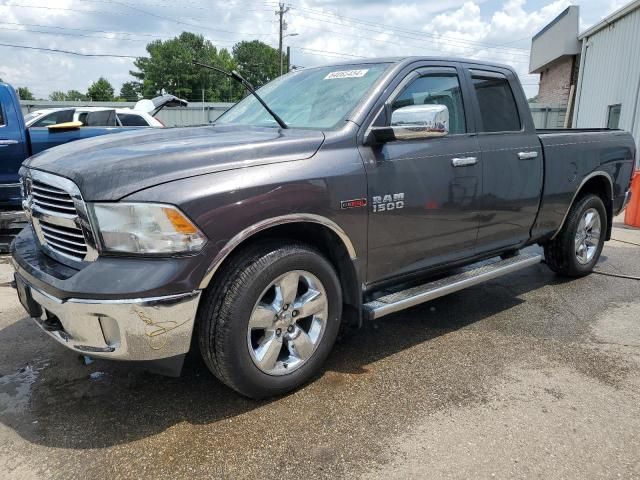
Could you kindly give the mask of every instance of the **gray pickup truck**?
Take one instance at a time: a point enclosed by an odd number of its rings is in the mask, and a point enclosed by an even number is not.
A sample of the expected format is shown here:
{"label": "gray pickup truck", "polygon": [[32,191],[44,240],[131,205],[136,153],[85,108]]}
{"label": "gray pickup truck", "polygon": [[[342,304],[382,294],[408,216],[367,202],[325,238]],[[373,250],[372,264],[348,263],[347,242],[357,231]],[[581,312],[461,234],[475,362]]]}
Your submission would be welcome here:
{"label": "gray pickup truck", "polygon": [[535,131],[523,90],[512,68],[474,61],[430,58],[388,58],[299,70],[278,78],[237,104],[210,127],[132,132],[74,142],[31,157],[21,169],[24,207],[31,222],[11,246],[17,292],[28,313],[51,337],[76,352],[100,358],[148,362],[167,373],[179,373],[186,352],[197,345],[208,367],[222,382],[246,396],[258,398],[282,394],[303,384],[316,374],[331,351],[341,325],[357,325],[543,261],[542,255],[519,251],[532,244],[543,245],[546,264],[561,276],[582,276],[591,272],[612,229],[612,218],[627,205],[636,147],[630,134],[612,129]]}

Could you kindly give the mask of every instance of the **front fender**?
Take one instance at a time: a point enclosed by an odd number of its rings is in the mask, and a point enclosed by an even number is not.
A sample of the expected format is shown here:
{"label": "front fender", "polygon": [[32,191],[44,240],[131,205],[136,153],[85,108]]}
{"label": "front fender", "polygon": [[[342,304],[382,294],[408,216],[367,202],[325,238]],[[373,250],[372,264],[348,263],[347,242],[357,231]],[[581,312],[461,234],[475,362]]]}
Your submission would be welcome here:
{"label": "front fender", "polygon": [[176,181],[150,188],[126,197],[125,201],[138,201],[171,203],[182,209],[198,226],[208,238],[204,256],[210,263],[201,280],[200,288],[206,287],[224,259],[247,239],[256,233],[272,226],[295,222],[309,222],[323,225],[333,231],[342,241],[350,257],[359,259],[359,265],[366,265],[367,208],[341,209],[341,201],[367,197],[366,180],[362,163],[355,149],[343,149],[331,155],[317,155],[311,159],[259,166],[215,173]]}

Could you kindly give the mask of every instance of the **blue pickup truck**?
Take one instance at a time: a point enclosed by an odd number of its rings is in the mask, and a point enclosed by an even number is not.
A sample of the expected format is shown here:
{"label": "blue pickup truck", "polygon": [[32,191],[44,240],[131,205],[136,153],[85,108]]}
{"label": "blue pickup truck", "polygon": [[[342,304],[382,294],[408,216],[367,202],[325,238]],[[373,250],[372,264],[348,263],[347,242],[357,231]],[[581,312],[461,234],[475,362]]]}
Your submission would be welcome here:
{"label": "blue pickup truck", "polygon": [[[26,127],[17,94],[10,85],[0,82],[0,251],[7,250],[12,239],[26,224],[26,218],[21,207],[21,196],[18,172],[23,161],[29,157],[50,148],[70,142],[102,135],[137,129],[145,127],[124,127],[120,126],[100,127],[84,126],[79,122],[72,122],[44,127]],[[169,100],[174,99],[179,101],[181,105],[187,103],[172,96],[167,95],[157,98],[163,100],[162,106],[173,104]],[[89,115],[103,115],[104,111],[89,113]],[[93,125],[88,120],[86,125]],[[154,102],[156,99],[146,101]]]}

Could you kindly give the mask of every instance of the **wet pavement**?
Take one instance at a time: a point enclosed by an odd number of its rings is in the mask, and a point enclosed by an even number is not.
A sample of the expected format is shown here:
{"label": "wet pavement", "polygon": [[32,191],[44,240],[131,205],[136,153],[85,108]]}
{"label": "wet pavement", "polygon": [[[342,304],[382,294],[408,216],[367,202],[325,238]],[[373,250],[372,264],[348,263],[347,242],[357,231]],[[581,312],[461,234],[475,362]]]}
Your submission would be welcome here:
{"label": "wet pavement", "polygon": [[[7,257],[0,257],[0,468],[1,478],[197,479],[202,478],[514,478],[640,478],[640,281],[596,274],[578,280],[562,280],[540,265],[388,317],[340,339],[324,371],[311,384],[283,398],[260,402],[243,399],[216,381],[197,358],[190,359],[181,378],[166,378],[134,369],[128,365],[97,360],[89,364],[52,341],[27,318],[10,287],[11,269]],[[640,231],[617,227],[612,241],[606,245],[598,271],[640,277]]]}

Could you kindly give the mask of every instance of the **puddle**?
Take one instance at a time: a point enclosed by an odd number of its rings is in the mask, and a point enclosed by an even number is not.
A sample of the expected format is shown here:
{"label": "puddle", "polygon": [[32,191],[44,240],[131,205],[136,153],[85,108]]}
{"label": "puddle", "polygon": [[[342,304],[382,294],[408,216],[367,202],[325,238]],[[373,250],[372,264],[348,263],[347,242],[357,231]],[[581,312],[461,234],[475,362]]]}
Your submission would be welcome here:
{"label": "puddle", "polygon": [[17,372],[0,377],[0,414],[18,414],[22,413],[28,408],[31,398],[32,387],[36,381],[40,373],[48,364],[44,363],[39,365],[28,365]]}

